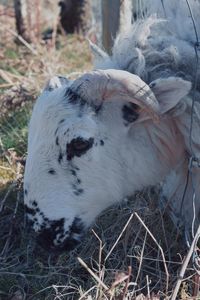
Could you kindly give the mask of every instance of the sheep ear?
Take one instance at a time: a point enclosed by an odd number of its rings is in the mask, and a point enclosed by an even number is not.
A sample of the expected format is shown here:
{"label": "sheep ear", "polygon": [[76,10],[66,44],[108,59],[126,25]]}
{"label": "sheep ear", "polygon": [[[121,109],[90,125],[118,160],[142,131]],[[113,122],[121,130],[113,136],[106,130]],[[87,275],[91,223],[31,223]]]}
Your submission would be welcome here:
{"label": "sheep ear", "polygon": [[154,94],[155,95],[160,107],[160,113],[163,114],[167,112],[177,105],[180,100],[190,92],[192,84],[188,81],[182,79],[178,77],[171,77],[163,79],[158,79],[154,81],[149,85]]}
{"label": "sheep ear", "polygon": [[88,40],[90,47],[92,53],[94,57],[94,60],[97,61],[103,59],[105,59],[109,57],[107,53],[105,52],[95,44],[88,39]]}
{"label": "sheep ear", "polygon": [[66,85],[70,82],[69,81],[66,77],[59,76],[55,76],[51,78],[47,83],[44,89],[44,91],[52,91],[56,89],[62,87],[60,86]]}

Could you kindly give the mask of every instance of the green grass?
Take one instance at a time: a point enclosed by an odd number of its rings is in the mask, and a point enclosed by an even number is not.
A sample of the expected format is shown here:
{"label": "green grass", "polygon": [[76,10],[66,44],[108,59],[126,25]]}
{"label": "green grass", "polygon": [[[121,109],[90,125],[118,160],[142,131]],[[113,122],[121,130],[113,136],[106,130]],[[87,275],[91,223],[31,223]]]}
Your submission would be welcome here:
{"label": "green grass", "polygon": [[31,112],[32,104],[29,104],[24,107],[20,109],[17,109],[17,111],[9,112],[9,115],[0,120],[0,131],[1,141],[3,145],[3,147],[5,151],[11,148],[15,151],[16,151],[17,155],[23,155],[26,151],[27,144],[28,128],[28,123],[30,118]]}

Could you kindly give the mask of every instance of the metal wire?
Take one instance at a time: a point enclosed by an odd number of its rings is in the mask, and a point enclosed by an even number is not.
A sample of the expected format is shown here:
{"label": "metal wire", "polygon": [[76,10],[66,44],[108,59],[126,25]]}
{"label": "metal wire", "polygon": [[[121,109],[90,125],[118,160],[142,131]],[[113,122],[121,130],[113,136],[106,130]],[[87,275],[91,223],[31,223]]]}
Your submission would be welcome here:
{"label": "metal wire", "polygon": [[[198,53],[200,45],[196,23],[191,6],[189,0],[185,0],[187,4],[190,13],[190,17],[191,17],[195,35],[196,39],[196,41],[194,44],[194,48],[196,63],[196,65],[194,77],[194,82],[192,100],[191,115],[190,124],[189,139],[190,151],[191,155],[190,157],[188,169],[189,173],[188,173],[191,180],[192,187],[193,193],[192,200],[193,208],[193,212],[194,216],[192,224],[192,234],[193,240],[195,235],[194,231],[195,229],[196,209],[195,203],[196,197],[196,193],[194,184],[193,171],[194,167],[196,167],[195,163],[197,162],[197,167],[199,167],[200,165],[199,161],[195,154],[193,147],[192,135],[194,122],[194,118],[195,110],[194,112],[197,93],[198,72],[199,66],[199,53]],[[200,259],[199,254],[198,243],[200,236],[200,235],[197,235],[193,255],[193,266],[197,273],[200,274]],[[185,190],[187,190],[188,182],[189,182],[187,179]],[[199,228],[196,230],[199,230],[200,226],[199,224]],[[189,236],[188,239],[189,241]]]}

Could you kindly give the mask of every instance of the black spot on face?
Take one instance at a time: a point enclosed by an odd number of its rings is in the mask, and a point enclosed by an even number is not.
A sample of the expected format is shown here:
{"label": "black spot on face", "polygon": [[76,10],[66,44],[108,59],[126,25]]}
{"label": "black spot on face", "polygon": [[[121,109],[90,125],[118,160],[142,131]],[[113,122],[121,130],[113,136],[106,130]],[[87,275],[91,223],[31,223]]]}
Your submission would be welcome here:
{"label": "black spot on face", "polygon": [[24,205],[25,208],[25,212],[30,215],[34,216],[36,213],[36,209],[31,208],[26,205]]}
{"label": "black spot on face", "polygon": [[76,217],[75,218],[70,228],[70,232],[71,234],[74,233],[80,234],[83,230],[83,224],[80,218]]}
{"label": "black spot on face", "polygon": [[72,169],[71,172],[72,175],[75,176],[76,176],[76,171]]}
{"label": "black spot on face", "polygon": [[74,156],[81,157],[83,155],[93,146],[94,140],[93,138],[86,140],[80,137],[74,139],[69,143],[67,145],[67,160],[71,160]]}
{"label": "black spot on face", "polygon": [[[75,217],[73,222],[68,231],[66,232],[65,233],[64,226],[64,218],[54,221],[49,221],[48,226],[49,224],[48,228],[43,228],[40,233],[37,240],[43,248],[44,248],[48,251],[60,252],[66,250],[72,250],[79,243],[78,239],[73,237],[74,234],[82,236],[84,229],[83,223],[82,223],[80,218]],[[65,238],[64,241],[59,240],[64,238],[66,235],[66,240]],[[54,240],[56,240],[57,244],[57,245],[54,244]]]}
{"label": "black spot on face", "polygon": [[32,203],[33,206],[36,207],[38,206],[37,202],[34,200]]}
{"label": "black spot on face", "polygon": [[25,196],[29,195],[28,194],[28,192],[26,188],[24,191]]}
{"label": "black spot on face", "polygon": [[59,121],[59,124],[63,123],[65,120],[63,119]]}
{"label": "black spot on face", "polygon": [[53,134],[57,135],[57,134],[59,127],[55,130],[55,133]]}
{"label": "black spot on face", "polygon": [[136,104],[132,103],[128,104],[130,105],[124,105],[122,109],[122,116],[123,118],[126,122],[126,126],[127,124],[127,123],[131,123],[137,120],[139,116],[138,110],[139,108]]}
{"label": "black spot on face", "polygon": [[57,173],[56,172],[54,169],[50,169],[48,172],[48,173],[53,175]]}
{"label": "black spot on face", "polygon": [[76,103],[80,101],[80,96],[76,93],[71,90],[71,88],[67,88],[65,95],[68,99],[69,102],[72,103]]}
{"label": "black spot on face", "polygon": [[59,140],[57,136],[56,138],[56,144],[58,147],[59,144]]}
{"label": "black spot on face", "polygon": [[[44,218],[44,213],[42,212],[40,212],[40,216],[42,216],[44,220]],[[39,211],[40,211],[40,210],[39,209]]]}
{"label": "black spot on face", "polygon": [[59,165],[60,164],[62,159],[63,159],[63,156],[61,152],[59,154],[58,161]]}
{"label": "black spot on face", "polygon": [[86,105],[86,101],[79,95],[78,91],[76,92],[72,91],[72,89],[70,88],[68,88],[65,94],[65,95],[67,98],[69,103],[77,105],[79,105],[80,109],[81,109],[79,113],[79,117],[83,116],[82,115],[82,108]]}
{"label": "black spot on face", "polygon": [[103,146],[104,145],[104,141],[102,140],[100,140],[100,145]]}
{"label": "black spot on face", "polygon": [[80,188],[81,189],[76,189],[74,192],[75,195],[78,196],[82,194],[83,194],[84,190]]}

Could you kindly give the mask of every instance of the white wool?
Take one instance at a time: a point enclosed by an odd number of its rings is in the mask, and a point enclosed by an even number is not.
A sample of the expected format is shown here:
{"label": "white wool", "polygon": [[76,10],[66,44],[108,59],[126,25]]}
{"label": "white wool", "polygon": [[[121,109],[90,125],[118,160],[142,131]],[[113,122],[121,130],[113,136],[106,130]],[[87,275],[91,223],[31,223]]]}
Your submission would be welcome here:
{"label": "white wool", "polygon": [[[96,62],[95,66],[102,69],[113,68],[125,70],[138,75],[148,83],[160,77],[179,76],[190,81],[193,79],[196,68],[196,58],[194,48],[197,41],[194,28],[189,10],[185,0],[172,0],[164,1],[165,12],[164,12],[161,0],[152,0],[147,2],[147,13],[145,18],[137,20],[117,37],[114,44],[112,57],[102,60]],[[200,2],[193,0],[188,2],[190,3],[196,26],[197,32],[200,37]],[[200,91],[200,79],[198,79],[198,88]],[[200,66],[198,72],[200,75]]]}

